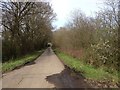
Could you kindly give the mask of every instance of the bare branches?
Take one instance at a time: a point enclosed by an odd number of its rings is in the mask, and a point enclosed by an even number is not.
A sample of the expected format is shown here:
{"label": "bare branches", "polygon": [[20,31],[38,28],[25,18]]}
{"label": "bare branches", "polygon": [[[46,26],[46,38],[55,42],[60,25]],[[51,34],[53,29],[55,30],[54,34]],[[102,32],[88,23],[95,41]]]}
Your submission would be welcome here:
{"label": "bare branches", "polygon": [[[5,2],[3,3],[2,4],[3,13],[2,11],[3,18],[2,22],[3,28],[3,35],[5,39],[3,41],[5,42],[3,43],[4,49],[4,56],[5,56],[9,59],[10,57],[14,57],[14,58],[18,56],[23,55],[30,52],[43,48],[47,42],[51,40],[51,33],[52,25],[51,23],[54,18],[54,14],[52,9],[50,5],[45,3],[46,2],[36,2],[38,3],[32,2]],[[10,53],[7,51],[5,50],[7,49],[11,49]],[[8,45],[8,47],[4,46],[4,45]]]}

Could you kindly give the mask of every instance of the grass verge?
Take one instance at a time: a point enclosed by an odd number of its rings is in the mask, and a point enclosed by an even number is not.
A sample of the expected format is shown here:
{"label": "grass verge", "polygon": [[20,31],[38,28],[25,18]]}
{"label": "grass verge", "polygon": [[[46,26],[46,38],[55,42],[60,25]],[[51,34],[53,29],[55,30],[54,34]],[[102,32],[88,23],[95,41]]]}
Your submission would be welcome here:
{"label": "grass verge", "polygon": [[38,55],[39,57],[43,52],[45,50],[40,50],[42,51],[37,51],[30,54],[28,54],[22,57],[16,59],[10,60],[9,61],[2,64],[2,73],[3,73],[13,70],[18,67],[22,66],[29,62],[34,61],[37,57],[38,59]]}
{"label": "grass verge", "polygon": [[60,59],[60,61],[61,59],[66,66],[67,64],[67,66],[75,71],[79,72],[81,74],[87,79],[93,80],[96,81],[105,81],[115,83],[115,84],[118,83],[118,77],[117,73],[115,74],[111,74],[107,72],[102,68],[94,68],[93,66],[85,64],[86,63],[82,62],[82,60],[75,58],[73,58],[73,57],[58,50],[55,50],[55,52]]}

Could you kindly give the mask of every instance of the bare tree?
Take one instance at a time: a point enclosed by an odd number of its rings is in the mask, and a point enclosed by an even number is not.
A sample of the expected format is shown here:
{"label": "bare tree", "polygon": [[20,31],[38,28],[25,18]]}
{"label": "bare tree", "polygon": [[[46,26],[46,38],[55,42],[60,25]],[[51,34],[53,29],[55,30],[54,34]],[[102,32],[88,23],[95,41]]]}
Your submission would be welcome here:
{"label": "bare tree", "polygon": [[[54,14],[52,9],[49,3],[47,2],[2,2],[2,14],[3,18],[2,22],[3,28],[4,28],[2,32],[3,32],[3,38],[4,36],[3,45],[4,45],[3,50],[4,51],[3,53],[6,58],[7,56],[7,59],[12,57],[14,58],[25,54],[35,50],[38,50],[45,47],[45,44],[51,40],[52,34],[52,30],[51,32],[52,26],[52,24],[51,24],[55,17],[55,14]],[[9,52],[6,50],[10,49]]]}

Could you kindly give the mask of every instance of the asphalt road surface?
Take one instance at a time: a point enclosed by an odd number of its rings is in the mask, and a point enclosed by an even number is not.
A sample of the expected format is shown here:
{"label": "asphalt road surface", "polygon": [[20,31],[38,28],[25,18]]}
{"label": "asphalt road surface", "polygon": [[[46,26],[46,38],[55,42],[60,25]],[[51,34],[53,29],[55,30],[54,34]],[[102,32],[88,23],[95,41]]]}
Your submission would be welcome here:
{"label": "asphalt road surface", "polygon": [[20,68],[4,74],[2,78],[2,88],[87,88],[90,86],[83,80],[85,79],[81,76],[78,76],[73,73],[70,69],[66,68],[63,64],[54,53],[51,48],[48,48],[42,55],[33,62],[30,63]]}

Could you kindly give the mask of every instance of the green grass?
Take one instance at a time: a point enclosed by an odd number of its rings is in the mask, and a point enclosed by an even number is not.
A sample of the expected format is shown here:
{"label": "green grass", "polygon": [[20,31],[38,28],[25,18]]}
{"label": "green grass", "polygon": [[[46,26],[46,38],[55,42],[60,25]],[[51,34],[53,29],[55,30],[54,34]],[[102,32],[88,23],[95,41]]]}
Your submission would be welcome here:
{"label": "green grass", "polygon": [[72,69],[76,71],[81,73],[85,78],[90,79],[97,81],[112,81],[113,83],[117,83],[118,81],[118,76],[119,75],[115,74],[114,75],[107,72],[102,68],[96,68],[90,65],[88,65],[82,62],[84,60],[76,59],[78,58],[73,58],[73,57],[58,50],[55,50],[55,51],[57,55],[64,63],[66,65]]}
{"label": "green grass", "polygon": [[42,54],[43,50],[39,51],[37,51],[32,53],[19,58],[10,60],[9,61],[2,64],[2,73],[4,73],[8,71],[10,71],[16,68],[17,67],[21,66],[27,63],[28,62],[34,61],[38,56]]}

